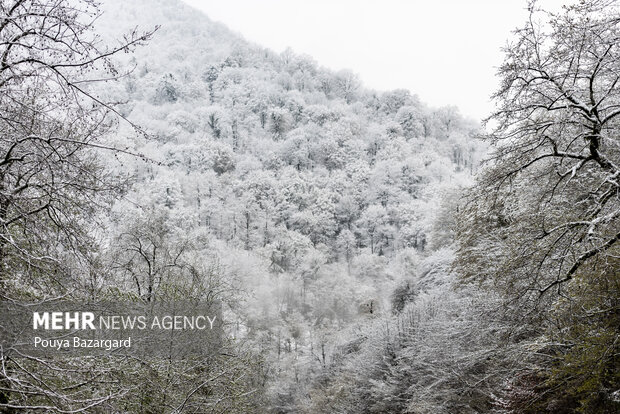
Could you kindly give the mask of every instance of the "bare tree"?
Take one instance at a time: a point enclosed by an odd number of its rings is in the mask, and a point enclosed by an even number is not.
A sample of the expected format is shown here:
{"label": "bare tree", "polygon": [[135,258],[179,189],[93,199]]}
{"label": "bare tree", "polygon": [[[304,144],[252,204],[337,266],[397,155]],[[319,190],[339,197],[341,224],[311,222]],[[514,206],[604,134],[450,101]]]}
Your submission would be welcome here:
{"label": "bare tree", "polygon": [[[130,32],[114,47],[104,46],[93,30],[93,23],[101,15],[97,2],[90,0],[1,0],[0,8],[0,302],[20,304],[24,297],[41,300],[72,290],[71,265],[82,260],[86,263],[93,243],[87,225],[104,194],[113,194],[120,185],[98,164],[96,150],[128,151],[107,146],[103,138],[115,125],[117,115],[113,104],[100,99],[94,92],[93,84],[116,79],[123,75],[113,64],[113,55],[128,51],[148,40],[153,32]],[[112,369],[96,362],[48,359],[25,354],[18,344],[4,343],[0,352],[0,411],[83,412],[126,393],[129,389],[120,387]],[[100,386],[101,393],[92,392]]]}
{"label": "bare tree", "polygon": [[615,1],[582,1],[557,15],[538,10],[535,3],[530,4],[531,15],[527,25],[516,32],[516,40],[505,48],[506,58],[499,70],[502,85],[494,96],[498,109],[488,120],[496,129],[486,138],[495,146],[491,163],[481,178],[479,196],[466,212],[461,234],[464,255],[463,270],[470,275],[512,275],[500,282],[526,296],[536,298],[570,280],[585,266],[604,262],[608,253],[620,240],[620,142],[618,138],[620,131],[620,15]]}
{"label": "bare tree", "polygon": [[497,308],[503,324],[511,328],[505,335],[514,351],[504,354],[509,365],[506,386],[496,395],[503,395],[498,405],[511,412],[572,412],[597,413],[617,411],[618,369],[619,259],[620,246],[620,12],[616,1],[583,0],[555,15],[539,10],[534,2],[530,3],[530,19],[524,27],[516,32],[515,41],[506,47],[506,60],[499,70],[501,85],[495,96],[498,109],[489,119],[496,127],[487,138],[495,151],[460,217],[458,236],[460,244],[457,266],[461,273],[503,293],[504,303]]}
{"label": "bare tree", "polygon": [[94,83],[118,78],[122,74],[113,66],[112,56],[142,43],[149,38],[150,33],[130,32],[118,46],[111,48],[103,46],[91,26],[100,13],[96,2],[89,0],[74,2],[64,0],[46,1],[2,1],[0,5],[0,249],[0,263],[10,261],[37,268],[57,262],[51,255],[38,249],[51,232],[60,234],[64,245],[76,250],[82,237],[75,218],[76,212],[91,209],[96,195],[116,186],[99,167],[92,149],[108,148],[100,138],[115,125],[114,106],[97,98],[91,90]]}
{"label": "bare tree", "polygon": [[169,225],[166,221],[167,217],[160,215],[137,223],[118,236],[118,252],[114,256],[115,268],[128,275],[135,289],[138,296],[148,302],[154,301],[161,286],[171,283],[180,282],[181,275],[185,276],[186,272],[192,274],[192,267],[187,261],[186,257],[192,246],[186,241],[175,241]]}

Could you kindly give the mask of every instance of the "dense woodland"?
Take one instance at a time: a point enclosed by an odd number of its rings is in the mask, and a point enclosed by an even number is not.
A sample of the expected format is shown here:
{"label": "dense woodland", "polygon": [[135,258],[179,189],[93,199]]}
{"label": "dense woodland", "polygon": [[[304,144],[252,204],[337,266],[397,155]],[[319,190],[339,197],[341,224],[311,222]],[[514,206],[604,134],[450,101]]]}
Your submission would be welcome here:
{"label": "dense woodland", "polygon": [[620,151],[618,138],[620,114],[620,14],[614,1],[583,0],[552,15],[530,2],[531,16],[506,44],[504,64],[499,68],[495,111],[484,126],[461,116],[456,107],[431,108],[407,89],[380,92],[364,88],[355,72],[326,70],[310,57],[287,50],[279,54],[253,44],[177,0],[106,0],[100,5],[89,0],[0,0],[0,301],[18,306],[63,300],[160,302],[172,293],[221,305],[224,330],[221,350],[207,358],[178,360],[156,356],[141,359],[115,352],[98,358],[76,358],[51,352],[44,357],[25,354],[19,343],[3,342],[0,351],[0,408],[3,412],[262,413],[617,413],[620,409]]}

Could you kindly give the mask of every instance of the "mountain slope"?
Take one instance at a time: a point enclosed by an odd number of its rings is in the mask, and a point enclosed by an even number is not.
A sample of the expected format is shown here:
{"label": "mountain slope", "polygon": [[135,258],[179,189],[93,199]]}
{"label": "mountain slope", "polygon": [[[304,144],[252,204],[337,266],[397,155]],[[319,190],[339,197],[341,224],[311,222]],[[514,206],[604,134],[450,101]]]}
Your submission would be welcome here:
{"label": "mountain slope", "polygon": [[[153,160],[146,163],[132,157],[119,157],[122,167],[134,172],[134,186],[112,210],[109,236],[110,262],[118,261],[127,245],[123,235],[135,231],[156,232],[169,251],[182,251],[221,283],[229,336],[265,358],[264,382],[271,391],[269,405],[282,411],[295,410],[294,397],[328,370],[342,352],[342,346],[366,336],[362,330],[398,313],[419,293],[447,283],[445,262],[450,256],[452,224],[440,206],[443,197],[458,186],[469,182],[483,150],[471,137],[478,127],[460,116],[454,107],[431,109],[406,90],[379,92],[365,89],[351,71],[333,72],[322,68],[309,57],[286,51],[280,55],[250,43],[178,1],[163,1],[105,2],[107,13],[98,26],[110,38],[125,28],[161,26],[151,43],[125,60],[136,69],[118,84],[99,92],[124,103],[120,111],[146,133],[137,136],[127,122],[121,122],[115,141]],[[133,292],[133,282],[118,275],[117,281]],[[151,287],[156,291],[166,283],[162,277]],[[409,293],[400,296],[393,294],[404,289]]]}

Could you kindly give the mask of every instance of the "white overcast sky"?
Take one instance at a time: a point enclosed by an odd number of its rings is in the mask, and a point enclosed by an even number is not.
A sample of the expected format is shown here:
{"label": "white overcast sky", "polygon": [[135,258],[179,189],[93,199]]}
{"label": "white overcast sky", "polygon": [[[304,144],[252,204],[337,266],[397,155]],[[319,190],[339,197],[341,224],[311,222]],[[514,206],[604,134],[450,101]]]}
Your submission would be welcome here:
{"label": "white overcast sky", "polygon": [[[311,55],[320,65],[336,70],[347,68],[359,74],[365,86],[380,90],[405,88],[419,95],[422,100],[434,106],[457,105],[463,114],[479,119],[486,116],[492,107],[488,97],[497,87],[496,68],[502,61],[501,49],[515,27],[520,26],[527,19],[526,0],[259,0],[183,0],[188,4],[203,11],[213,20],[223,23],[249,40],[279,52],[290,46],[295,52]],[[564,2],[557,0],[546,0],[538,3],[557,9]]]}

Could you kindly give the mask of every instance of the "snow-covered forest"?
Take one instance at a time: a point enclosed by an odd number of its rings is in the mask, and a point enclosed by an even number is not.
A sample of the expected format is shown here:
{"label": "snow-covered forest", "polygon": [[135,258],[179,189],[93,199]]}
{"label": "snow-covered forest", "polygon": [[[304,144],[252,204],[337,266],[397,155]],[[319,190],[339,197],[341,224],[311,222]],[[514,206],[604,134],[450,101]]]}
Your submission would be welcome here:
{"label": "snow-covered forest", "polygon": [[[58,300],[156,302],[172,295],[218,304],[223,322],[222,348],[207,358],[177,360],[156,355],[139,358],[116,351],[90,358],[63,353],[29,354],[19,341],[0,340],[0,412],[185,413],[611,413],[620,412],[620,128],[620,14],[615,1],[583,0],[552,15],[530,3],[531,17],[508,41],[494,99],[496,108],[484,126],[462,116],[455,106],[432,108],[411,90],[376,91],[365,87],[353,70],[330,71],[312,58],[289,49],[279,54],[252,43],[177,0],[24,0],[0,0],[0,303],[26,308]],[[0,320],[0,332],[8,332],[9,320]]]}

